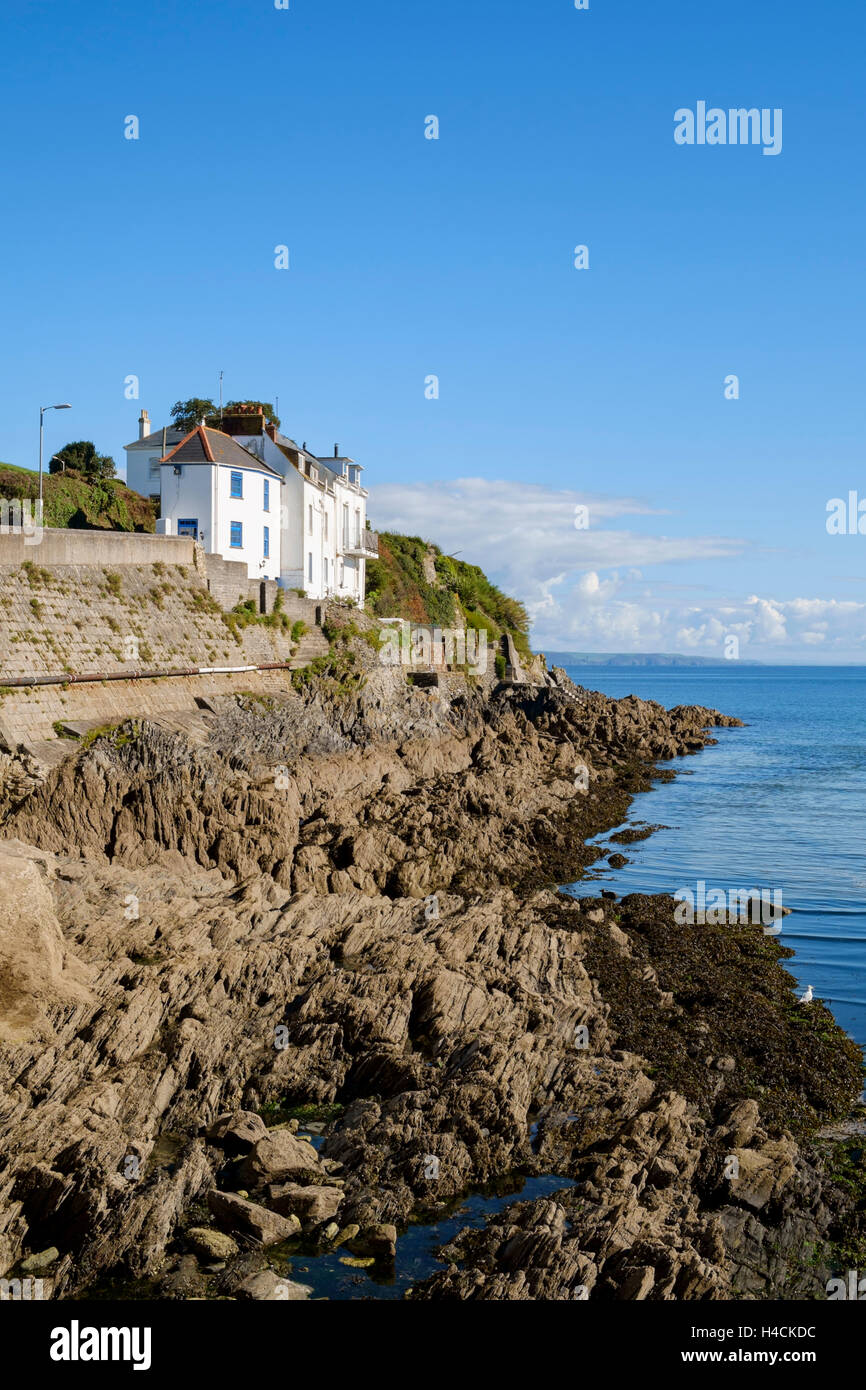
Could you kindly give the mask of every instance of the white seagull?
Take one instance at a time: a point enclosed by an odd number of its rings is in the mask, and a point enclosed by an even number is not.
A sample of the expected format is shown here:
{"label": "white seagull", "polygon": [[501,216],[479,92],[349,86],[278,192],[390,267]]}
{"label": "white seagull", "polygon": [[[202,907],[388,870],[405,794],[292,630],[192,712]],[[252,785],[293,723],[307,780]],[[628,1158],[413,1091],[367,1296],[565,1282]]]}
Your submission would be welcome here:
{"label": "white seagull", "polygon": [[813,986],[810,984],[807,988],[804,994],[800,997],[799,1002],[802,1003],[807,1004],[811,1002],[813,998]]}

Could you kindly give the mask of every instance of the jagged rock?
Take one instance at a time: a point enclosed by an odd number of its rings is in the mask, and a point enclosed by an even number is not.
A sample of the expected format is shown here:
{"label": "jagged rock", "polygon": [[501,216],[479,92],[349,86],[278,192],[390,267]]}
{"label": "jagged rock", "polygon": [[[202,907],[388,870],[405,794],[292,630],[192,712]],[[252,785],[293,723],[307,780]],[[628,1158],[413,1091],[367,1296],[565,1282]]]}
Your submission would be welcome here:
{"label": "jagged rock", "polygon": [[791,1139],[782,1139],[766,1143],[760,1150],[742,1148],[732,1150],[739,1164],[739,1176],[730,1180],[731,1193],[738,1201],[746,1204],[754,1210],[761,1210],[773,1198],[778,1196],[794,1175],[796,1168],[796,1147]]}
{"label": "jagged rock", "polygon": [[731,1109],[724,1126],[719,1129],[734,1148],[747,1148],[751,1143],[759,1126],[760,1114],[757,1102],[752,1099],[746,1099]]}
{"label": "jagged rock", "polygon": [[644,1266],[637,1269],[630,1271],[617,1291],[616,1298],[623,1300],[639,1301],[646,1299],[655,1284],[655,1271],[652,1266]]}
{"label": "jagged rock", "polygon": [[[800,1149],[771,1161],[770,1198],[753,1209],[719,1175],[733,1150],[761,1153],[758,1196],[787,1103],[800,1125],[836,1112],[860,1079],[854,1058],[817,1002],[793,1039],[784,1006],[791,983],[771,956],[741,953],[730,930],[682,933],[670,898],[633,895],[616,904],[566,901],[548,885],[573,882],[599,852],[586,842],[624,819],[633,791],[650,787],[654,763],[706,745],[709,727],[730,722],[710,711],[610,699],[557,680],[495,694],[453,681],[443,708],[372,662],[364,689],[338,699],[313,689],[268,711],[233,705],[215,717],[202,747],[145,723],[137,736],[76,750],[6,815],[4,844],[26,913],[9,893],[0,938],[21,998],[20,1018],[0,1049],[0,1274],[25,1250],[57,1243],[56,1293],[68,1298],[120,1263],[135,1277],[159,1277],[170,1246],[207,1205],[238,1245],[272,1244],[299,1232],[299,1217],[267,1209],[265,1191],[291,1186],[329,1242],[378,1241],[363,1258],[389,1258],[399,1225],[440,1213],[450,1199],[507,1173],[556,1173],[576,1186],[509,1205],[483,1228],[459,1233],[450,1265],[412,1291],[415,1298],[571,1299],[580,1287],[592,1297],[664,1299],[783,1296],[796,1250],[821,1239],[845,1210],[839,1191]],[[355,1097],[326,1131],[321,1157],[288,1126],[267,1131],[255,1110],[278,1103],[329,1105]],[[166,1295],[198,1297],[207,1278],[191,1255],[164,1273]],[[814,1297],[823,1273],[816,1265],[797,1274],[797,1296]],[[574,794],[575,750],[592,773],[587,793]],[[246,1254],[233,1258],[221,1292],[246,1274]],[[784,1095],[779,1080],[794,1055],[797,1086]],[[770,1075],[760,1113],[741,1109]],[[706,1057],[732,1057],[733,1072],[702,1066]],[[288,789],[275,788],[273,767],[289,763]]]}

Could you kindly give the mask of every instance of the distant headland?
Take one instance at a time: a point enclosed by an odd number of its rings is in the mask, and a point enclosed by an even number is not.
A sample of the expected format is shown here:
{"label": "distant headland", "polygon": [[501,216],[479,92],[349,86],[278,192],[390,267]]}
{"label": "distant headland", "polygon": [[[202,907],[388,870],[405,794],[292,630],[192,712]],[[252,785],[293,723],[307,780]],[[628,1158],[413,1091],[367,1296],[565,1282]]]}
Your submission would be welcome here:
{"label": "distant headland", "polygon": [[[679,654],[651,653],[600,653],[545,651],[548,665],[570,666],[585,665],[628,667],[722,667],[731,665],[730,661],[720,658],[708,658]],[[741,660],[735,664],[743,666],[759,666],[764,663],[752,660]]]}

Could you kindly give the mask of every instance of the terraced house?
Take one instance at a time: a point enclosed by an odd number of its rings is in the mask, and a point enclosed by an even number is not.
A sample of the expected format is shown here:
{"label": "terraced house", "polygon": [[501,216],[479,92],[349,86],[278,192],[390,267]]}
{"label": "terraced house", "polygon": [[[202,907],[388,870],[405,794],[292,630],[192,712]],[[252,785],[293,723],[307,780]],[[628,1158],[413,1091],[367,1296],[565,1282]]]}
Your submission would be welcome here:
{"label": "terraced house", "polygon": [[378,538],[367,528],[367,491],[361,484],[362,466],[335,448],[333,457],[316,456],[254,412],[223,416],[217,428],[203,422],[183,437],[168,428],[152,432],[146,410],[141,412],[139,439],[127,445],[127,482],[135,491],[159,496],[161,516],[157,527],[165,534],[194,535],[208,553],[246,562],[249,578],[272,578],[313,598],[348,597],[363,605],[366,560],[378,554]]}

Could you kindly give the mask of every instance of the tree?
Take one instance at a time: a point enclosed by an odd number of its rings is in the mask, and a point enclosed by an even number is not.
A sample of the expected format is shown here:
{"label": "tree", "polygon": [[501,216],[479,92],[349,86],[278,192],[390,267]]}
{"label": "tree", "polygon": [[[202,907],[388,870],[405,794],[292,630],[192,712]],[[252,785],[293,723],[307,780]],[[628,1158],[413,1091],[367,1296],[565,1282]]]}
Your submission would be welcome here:
{"label": "tree", "polygon": [[176,428],[186,434],[193,429],[204,419],[218,413],[213,401],[208,398],[191,398],[177,401],[171,409],[170,414]]}
{"label": "tree", "polygon": [[67,469],[75,470],[90,480],[115,477],[116,467],[114,459],[110,456],[98,453],[93,442],[81,440],[67,443],[49,463],[50,473],[61,473],[64,464]]}

